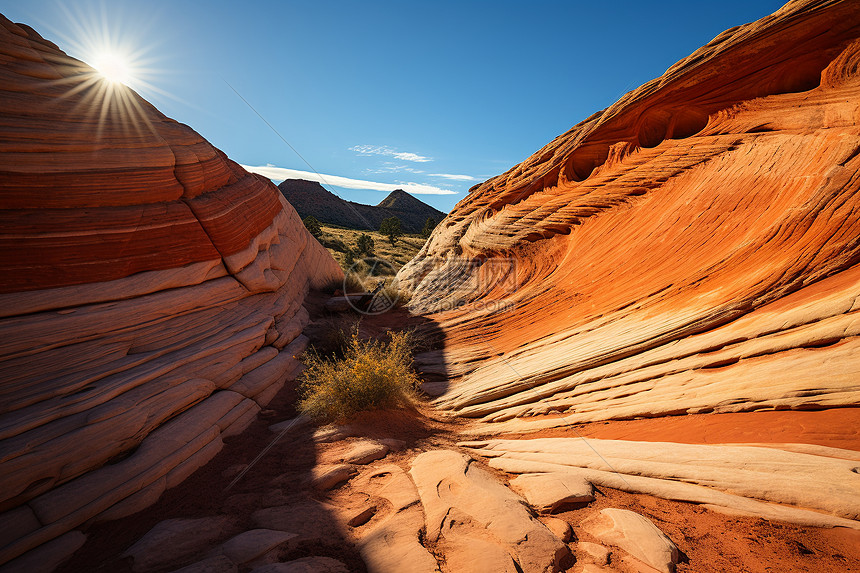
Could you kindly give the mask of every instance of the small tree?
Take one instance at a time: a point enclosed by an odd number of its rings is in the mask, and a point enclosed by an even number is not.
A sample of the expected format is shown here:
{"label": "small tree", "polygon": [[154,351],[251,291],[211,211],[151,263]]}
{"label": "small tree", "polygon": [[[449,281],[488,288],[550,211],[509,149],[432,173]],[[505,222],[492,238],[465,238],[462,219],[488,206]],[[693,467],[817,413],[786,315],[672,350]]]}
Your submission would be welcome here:
{"label": "small tree", "polygon": [[397,217],[389,217],[382,221],[380,228],[380,233],[387,237],[392,246],[396,243],[397,239],[403,234],[400,221]]}
{"label": "small tree", "polygon": [[354,252],[351,248],[347,248],[344,255],[344,264],[351,267],[355,262],[355,256]]}
{"label": "small tree", "polygon": [[374,249],[374,239],[367,234],[363,233],[358,237],[356,244],[357,250],[359,254],[363,254],[367,255],[372,253]]}
{"label": "small tree", "polygon": [[438,224],[432,216],[428,217],[422,229],[421,234],[423,238],[427,239]]}
{"label": "small tree", "polygon": [[322,230],[320,222],[313,216],[309,215],[303,219],[303,223],[312,236],[319,238],[322,234]]}

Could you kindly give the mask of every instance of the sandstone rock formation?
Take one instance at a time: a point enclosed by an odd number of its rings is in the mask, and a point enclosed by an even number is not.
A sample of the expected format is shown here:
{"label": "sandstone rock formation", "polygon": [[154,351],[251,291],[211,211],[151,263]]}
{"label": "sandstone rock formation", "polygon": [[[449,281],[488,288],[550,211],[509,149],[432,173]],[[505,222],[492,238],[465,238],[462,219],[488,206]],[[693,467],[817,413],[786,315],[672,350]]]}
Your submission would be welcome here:
{"label": "sandstone rock formation", "polygon": [[860,528],[860,452],[808,445],[800,453],[790,446],[722,445],[688,444],[571,438],[541,438],[516,440],[494,440],[462,443],[476,453],[488,458],[490,466],[507,472],[524,475],[513,480],[511,485],[522,477],[554,475],[575,482],[587,481],[594,485],[704,505],[718,511],[810,526]]}
{"label": "sandstone rock formation", "polygon": [[494,571],[543,573],[557,570],[561,560],[568,552],[564,543],[529,512],[525,502],[467,456],[453,451],[438,450],[422,453],[412,461],[410,473],[418,489],[426,520],[426,539],[437,544],[437,551],[443,552],[450,571]]}
{"label": "sandstone rock formation", "polygon": [[113,519],[144,508],[219,452],[224,437],[241,431],[301,367],[294,357],[308,342],[300,333],[309,318],[302,305],[306,291],[343,277],[338,267],[322,247],[308,235],[294,210],[267,179],[247,173],[188,127],[166,117],[130,89],[103,81],[90,67],[69,57],[27,26],[14,24],[0,16],[0,336],[0,465],[0,563],[4,563],[91,520]]}
{"label": "sandstone rock formation", "polygon": [[428,385],[443,410],[488,422],[478,432],[525,431],[580,422],[695,413],[854,406],[860,403],[860,62],[860,4],[850,1],[799,0],[756,22],[730,29],[654,79],[573,127],[518,166],[472,189],[438,228],[418,256],[398,274],[401,284],[413,288],[412,309],[429,314],[445,334],[445,349],[422,356],[424,370],[450,376],[451,382]]}

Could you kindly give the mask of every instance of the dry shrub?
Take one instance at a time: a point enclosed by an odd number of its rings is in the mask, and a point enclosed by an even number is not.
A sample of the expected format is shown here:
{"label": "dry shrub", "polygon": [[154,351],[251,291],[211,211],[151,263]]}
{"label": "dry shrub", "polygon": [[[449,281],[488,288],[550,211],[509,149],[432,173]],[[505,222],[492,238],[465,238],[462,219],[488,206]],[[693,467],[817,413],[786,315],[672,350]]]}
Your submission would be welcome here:
{"label": "dry shrub", "polygon": [[302,376],[303,380],[299,390],[300,396],[298,407],[301,412],[315,419],[327,421],[342,421],[361,411],[390,409],[408,405],[412,403],[419,380],[412,367],[412,357],[413,341],[411,332],[390,332],[390,341],[361,340],[354,331],[342,358],[326,359],[313,352],[306,353],[303,358],[307,367]]}
{"label": "dry shrub", "polygon": [[377,295],[379,297],[384,297],[385,300],[394,302],[393,307],[402,307],[408,304],[411,298],[411,292],[403,289],[399,289],[394,283],[388,282]]}
{"label": "dry shrub", "polygon": [[320,290],[329,294],[333,294],[335,291],[346,289],[345,293],[362,293],[366,291],[362,276],[353,272],[345,272],[345,279],[334,279],[321,288]]}
{"label": "dry shrub", "polygon": [[345,279],[342,283],[340,288],[344,289],[344,293],[361,293],[366,292],[366,288],[360,276],[354,272],[347,272],[345,275]]}

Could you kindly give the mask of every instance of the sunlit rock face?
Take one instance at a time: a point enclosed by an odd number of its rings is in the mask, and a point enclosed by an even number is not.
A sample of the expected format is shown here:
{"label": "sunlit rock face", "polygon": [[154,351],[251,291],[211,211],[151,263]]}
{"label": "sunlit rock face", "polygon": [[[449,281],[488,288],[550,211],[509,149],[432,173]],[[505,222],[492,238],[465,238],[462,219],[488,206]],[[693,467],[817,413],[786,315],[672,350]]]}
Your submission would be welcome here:
{"label": "sunlit rock face", "polygon": [[295,212],[269,180],[247,173],[188,127],[166,117],[128,88],[109,83],[27,27],[0,20],[0,342],[0,564],[87,521],[121,516],[145,507],[220,451],[223,436],[242,431],[300,366],[294,357],[307,341],[300,333],[308,318],[302,304],[307,291],[343,277],[336,263],[307,232]]}
{"label": "sunlit rock face", "polygon": [[860,2],[792,2],[762,20],[728,30],[648,83],[559,136],[520,165],[472,189],[434,233],[426,246],[398,277],[414,289],[412,308],[433,315],[446,334],[444,351],[423,355],[424,368],[447,373],[453,381],[428,385],[443,409],[492,423],[480,431],[524,430],[583,421],[692,413],[853,406],[860,403],[860,40]]}

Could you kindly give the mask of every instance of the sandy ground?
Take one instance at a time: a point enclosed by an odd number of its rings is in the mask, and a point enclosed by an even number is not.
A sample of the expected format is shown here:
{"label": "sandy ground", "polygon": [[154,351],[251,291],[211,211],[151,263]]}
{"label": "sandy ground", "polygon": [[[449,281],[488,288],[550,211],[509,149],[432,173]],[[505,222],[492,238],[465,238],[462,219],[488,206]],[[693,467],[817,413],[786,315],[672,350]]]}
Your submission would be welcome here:
{"label": "sandy ground", "polygon": [[701,414],[580,424],[528,434],[528,437],[562,437],[581,436],[602,439],[615,439],[641,441],[666,441],[682,443],[716,444],[723,443],[804,443],[860,451],[860,408],[834,408],[820,411],[765,411],[718,414]]}

